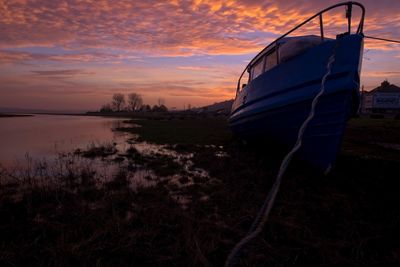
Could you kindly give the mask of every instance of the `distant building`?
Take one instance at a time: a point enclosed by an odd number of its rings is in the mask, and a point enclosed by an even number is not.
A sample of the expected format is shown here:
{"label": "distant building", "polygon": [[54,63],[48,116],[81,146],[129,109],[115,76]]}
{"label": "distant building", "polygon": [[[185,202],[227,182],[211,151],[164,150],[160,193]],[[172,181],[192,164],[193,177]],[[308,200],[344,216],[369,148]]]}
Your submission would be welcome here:
{"label": "distant building", "polygon": [[400,113],[400,87],[390,83],[387,81],[383,81],[380,86],[368,92],[363,92],[362,96],[361,111],[363,113],[383,113],[387,114]]}

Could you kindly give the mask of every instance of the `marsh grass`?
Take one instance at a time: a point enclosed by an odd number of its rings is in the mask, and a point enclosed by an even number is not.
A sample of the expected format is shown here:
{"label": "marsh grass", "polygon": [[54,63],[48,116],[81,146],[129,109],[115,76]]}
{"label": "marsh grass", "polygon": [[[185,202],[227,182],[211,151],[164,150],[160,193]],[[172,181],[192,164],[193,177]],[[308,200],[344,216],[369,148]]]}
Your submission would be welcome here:
{"label": "marsh grass", "polygon": [[[120,167],[114,172],[93,172],[92,166],[70,164],[79,155],[73,155],[71,159],[63,158],[56,164],[46,164],[50,172],[33,170],[23,173],[23,178],[0,183],[0,265],[54,265],[63,266],[78,265],[117,266],[222,266],[230,250],[247,232],[274,179],[285,150],[270,146],[244,144],[231,137],[226,122],[212,117],[208,124],[206,119],[192,120],[181,119],[140,121],[141,127],[128,130],[141,135],[142,140],[162,144],[170,144],[167,148],[180,153],[193,153],[191,168],[204,168],[213,179],[197,176],[188,176],[186,170],[173,165],[174,161],[158,154],[144,155],[133,146],[124,154],[131,167]],[[399,154],[386,154],[389,150],[379,146],[379,158],[370,141],[395,143],[400,134],[398,126],[389,121],[358,119],[351,121],[335,168],[327,177],[315,172],[296,160],[290,165],[269,221],[262,234],[247,247],[239,261],[239,266],[396,266],[400,260],[400,211],[397,206],[400,201],[398,174]],[[152,186],[134,190],[130,184],[130,174],[144,166],[151,166],[158,175],[182,174],[175,184],[163,178]],[[38,174],[53,181],[54,186],[32,182]],[[205,125],[213,126],[216,130],[204,129]],[[230,156],[218,157],[222,151]],[[156,178],[146,177],[150,181]],[[5,171],[0,171],[4,178]]]}
{"label": "marsh grass", "polygon": [[118,151],[116,147],[117,144],[108,142],[100,143],[91,142],[84,150],[78,149],[76,149],[74,153],[78,155],[80,155],[87,158],[106,157],[110,156],[115,155]]}
{"label": "marsh grass", "polygon": [[204,118],[199,116],[195,116],[190,118],[173,118],[154,120],[132,120],[131,123],[140,125],[143,127],[130,127],[126,120],[127,126],[125,127],[121,127],[117,130],[134,133],[139,135],[139,141],[146,141],[157,144],[169,144],[192,145],[208,145],[212,144],[217,145],[221,145],[229,143],[233,137],[228,127],[227,121],[227,117],[208,117]]}

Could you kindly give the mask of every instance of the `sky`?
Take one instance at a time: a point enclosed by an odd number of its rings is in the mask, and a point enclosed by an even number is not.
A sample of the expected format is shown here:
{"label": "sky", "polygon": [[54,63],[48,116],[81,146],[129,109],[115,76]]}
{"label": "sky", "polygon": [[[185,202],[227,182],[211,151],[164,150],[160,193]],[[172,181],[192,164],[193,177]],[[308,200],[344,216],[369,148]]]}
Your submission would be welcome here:
{"label": "sky", "polygon": [[[235,97],[237,79],[249,61],[266,45],[307,18],[338,1],[302,0],[264,0],[194,0],[148,1],[126,0],[119,1],[93,0],[40,0],[36,1],[22,0],[0,0],[0,107],[7,107],[64,110],[96,110],[109,101],[114,93],[127,94],[133,92],[141,94],[145,103],[155,105],[161,98],[169,108],[181,109],[185,106],[203,106]],[[385,79],[400,86],[400,45],[381,42],[366,39],[363,59],[362,82],[366,91],[378,86]],[[365,35],[400,39],[400,0],[359,0],[366,8]],[[326,33],[345,32],[344,9],[325,15],[324,20]],[[319,27],[312,21],[301,34],[319,34]]]}

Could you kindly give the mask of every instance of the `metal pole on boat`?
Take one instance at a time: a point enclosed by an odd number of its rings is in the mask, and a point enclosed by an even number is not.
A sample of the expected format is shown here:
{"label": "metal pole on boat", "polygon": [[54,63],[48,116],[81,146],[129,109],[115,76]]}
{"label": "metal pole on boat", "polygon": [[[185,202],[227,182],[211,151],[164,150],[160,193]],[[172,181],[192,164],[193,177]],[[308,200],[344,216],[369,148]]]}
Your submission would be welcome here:
{"label": "metal pole on boat", "polygon": [[323,21],[322,12],[319,16],[320,24],[320,29],[322,43],[324,40],[324,34]]}
{"label": "metal pole on boat", "polygon": [[349,3],[346,10],[346,18],[348,18],[348,34],[352,33],[351,32],[351,26],[352,10],[352,3]]}

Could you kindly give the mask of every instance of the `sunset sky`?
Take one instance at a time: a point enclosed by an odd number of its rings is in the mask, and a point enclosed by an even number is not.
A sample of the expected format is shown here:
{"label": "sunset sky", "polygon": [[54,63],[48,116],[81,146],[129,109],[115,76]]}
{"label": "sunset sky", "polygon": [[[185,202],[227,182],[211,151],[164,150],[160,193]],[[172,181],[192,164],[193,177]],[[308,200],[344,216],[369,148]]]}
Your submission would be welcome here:
{"label": "sunset sky", "polygon": [[[95,110],[108,101],[113,93],[141,93],[145,103],[156,104],[158,98],[164,98],[167,106],[181,108],[185,105],[200,106],[234,98],[237,79],[243,69],[259,50],[279,36],[318,11],[339,1],[289,1],[233,0],[221,1],[207,0],[140,1],[130,0],[125,1],[85,0],[66,1],[48,0],[37,1],[21,0],[0,0],[0,107],[30,108],[60,110]],[[385,79],[400,86],[400,45],[366,40],[362,76],[362,83],[368,91]],[[364,4],[367,11],[364,31],[366,35],[400,39],[400,0],[365,0],[360,2]],[[325,20],[334,30],[341,27],[345,9],[339,13],[333,13]],[[319,28],[314,27],[314,33],[319,34]]]}

